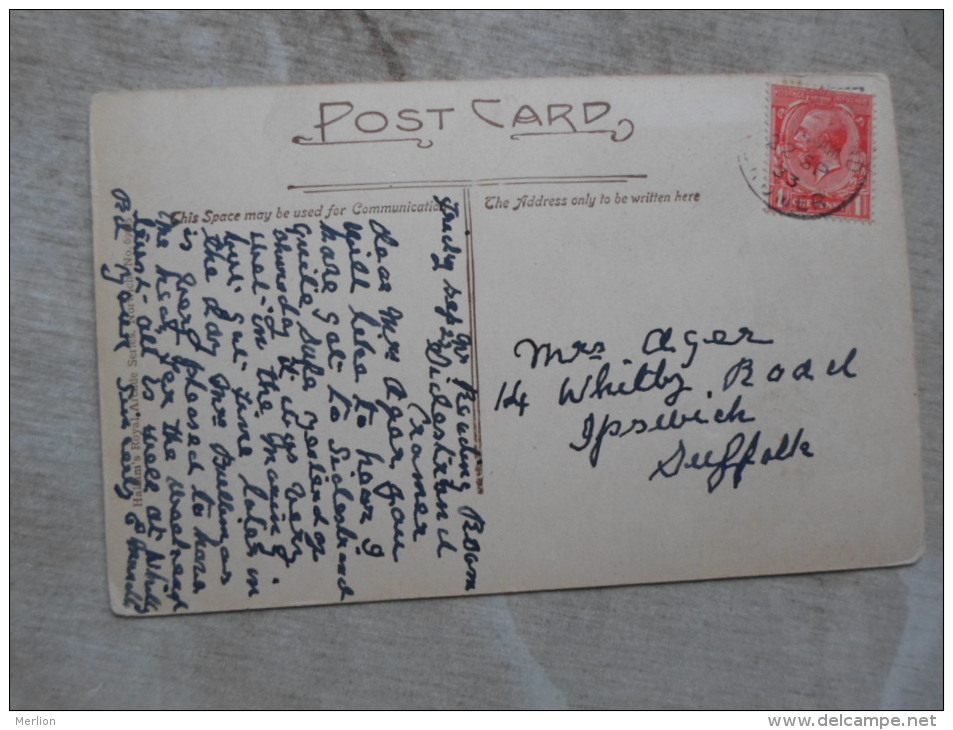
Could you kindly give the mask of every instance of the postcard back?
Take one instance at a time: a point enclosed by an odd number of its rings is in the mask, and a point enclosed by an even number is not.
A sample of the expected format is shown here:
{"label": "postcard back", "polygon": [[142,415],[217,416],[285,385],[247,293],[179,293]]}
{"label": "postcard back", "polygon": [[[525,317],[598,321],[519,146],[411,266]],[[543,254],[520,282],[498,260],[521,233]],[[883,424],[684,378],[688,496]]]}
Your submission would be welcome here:
{"label": "postcard back", "polygon": [[923,550],[923,510],[911,306],[897,150],[888,81],[879,75],[587,78],[137,92],[96,96],[91,119],[95,262],[108,569],[112,607],[119,614],[148,615],[847,569],[909,563]]}

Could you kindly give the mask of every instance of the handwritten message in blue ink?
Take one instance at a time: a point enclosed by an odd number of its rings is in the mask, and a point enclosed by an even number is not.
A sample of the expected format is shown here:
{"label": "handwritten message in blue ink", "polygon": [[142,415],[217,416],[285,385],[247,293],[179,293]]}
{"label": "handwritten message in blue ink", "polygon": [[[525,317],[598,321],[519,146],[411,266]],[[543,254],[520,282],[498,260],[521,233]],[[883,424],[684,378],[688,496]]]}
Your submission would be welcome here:
{"label": "handwritten message in blue ink", "polygon": [[[348,216],[343,206],[329,206],[323,219],[295,220],[279,209],[276,215],[142,211],[124,189],[114,189],[116,259],[100,267],[101,286],[116,307],[108,348],[122,359],[124,373],[115,379],[117,479],[109,495],[124,513],[126,555],[122,606],[139,614],[188,610],[211,588],[245,596],[250,607],[303,567],[321,566],[309,579],[327,581],[340,601],[362,596],[362,574],[421,555],[456,566],[460,592],[477,589],[484,520],[477,505],[482,483],[466,231],[460,199],[440,194],[414,212],[431,218],[431,240],[404,239],[398,222],[374,215]],[[401,258],[429,272],[425,282],[401,280]]]}

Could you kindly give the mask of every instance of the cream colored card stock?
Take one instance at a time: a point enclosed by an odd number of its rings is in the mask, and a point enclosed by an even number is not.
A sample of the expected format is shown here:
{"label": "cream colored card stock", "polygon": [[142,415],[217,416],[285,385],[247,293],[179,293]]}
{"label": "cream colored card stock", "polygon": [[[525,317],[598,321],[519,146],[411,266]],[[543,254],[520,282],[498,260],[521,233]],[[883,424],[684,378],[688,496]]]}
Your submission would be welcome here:
{"label": "cream colored card stock", "polygon": [[911,309],[897,152],[888,82],[881,75],[592,78],[198,90],[99,95],[93,103],[91,127],[95,257],[109,585],[116,613],[142,615],[547,589],[868,567],[914,561],[922,548],[923,513]]}

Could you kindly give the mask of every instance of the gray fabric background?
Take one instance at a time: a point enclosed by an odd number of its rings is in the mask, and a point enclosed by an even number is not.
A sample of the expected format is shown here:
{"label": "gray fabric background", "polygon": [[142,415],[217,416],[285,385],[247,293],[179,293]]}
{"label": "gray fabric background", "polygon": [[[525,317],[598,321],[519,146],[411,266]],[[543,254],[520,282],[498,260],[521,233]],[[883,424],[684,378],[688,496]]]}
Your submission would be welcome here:
{"label": "gray fabric background", "polygon": [[[10,684],[12,709],[151,708],[618,708],[935,709],[942,706],[942,59],[942,13],[686,12],[329,12],[262,12],[14,12],[11,16],[11,465]],[[909,568],[620,588],[134,620],[113,617],[107,601],[96,376],[87,124],[91,94],[98,91],[211,86],[573,75],[767,72],[884,71],[892,78],[902,167],[917,340],[927,515],[927,553]]]}

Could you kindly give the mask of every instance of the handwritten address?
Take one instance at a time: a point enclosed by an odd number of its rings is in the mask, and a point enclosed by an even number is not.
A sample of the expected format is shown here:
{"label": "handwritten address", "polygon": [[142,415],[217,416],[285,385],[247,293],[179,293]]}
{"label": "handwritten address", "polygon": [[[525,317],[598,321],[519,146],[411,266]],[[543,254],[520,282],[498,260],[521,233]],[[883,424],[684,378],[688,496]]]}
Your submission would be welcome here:
{"label": "handwritten address", "polygon": [[[817,364],[809,357],[786,364],[771,359],[771,350],[776,341],[742,325],[734,330],[716,329],[704,334],[692,329],[679,333],[668,327],[653,328],[644,334],[638,358],[612,356],[605,342],[577,340],[565,346],[525,337],[513,344],[514,369],[524,377],[500,384],[493,409],[523,417],[539,399],[554,403],[572,419],[582,412],[577,436],[566,445],[570,450],[584,455],[594,470],[617,443],[649,434],[675,434],[670,447],[661,446],[663,456],[643,465],[647,480],[670,479],[701,471],[709,494],[725,483],[738,488],[747,470],[786,460],[814,458],[816,452],[804,428],[794,423],[786,433],[768,433],[759,428],[757,416],[746,403],[746,392],[759,387],[770,387],[786,380],[809,387],[820,378],[855,379],[858,348],[849,346],[845,353]],[[707,350],[719,350],[731,353],[719,381],[698,381],[695,366]],[[704,427],[724,434],[724,445],[715,449],[694,447],[691,434]],[[566,370],[557,387],[548,391],[533,378],[536,372]]]}

